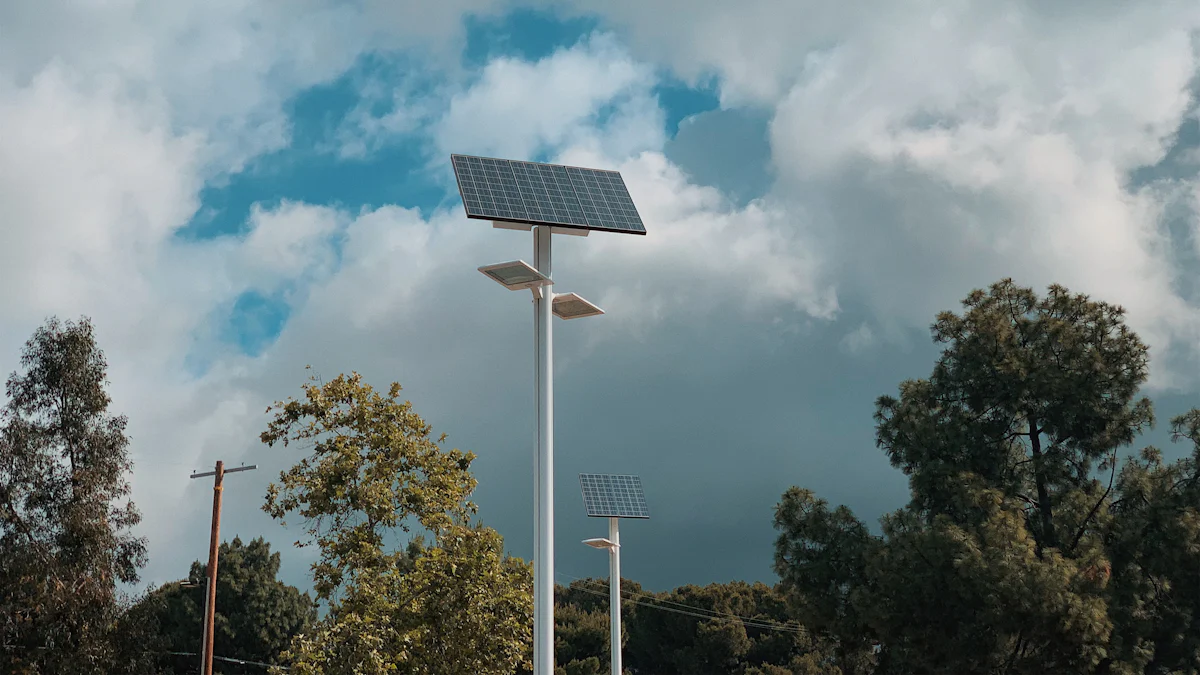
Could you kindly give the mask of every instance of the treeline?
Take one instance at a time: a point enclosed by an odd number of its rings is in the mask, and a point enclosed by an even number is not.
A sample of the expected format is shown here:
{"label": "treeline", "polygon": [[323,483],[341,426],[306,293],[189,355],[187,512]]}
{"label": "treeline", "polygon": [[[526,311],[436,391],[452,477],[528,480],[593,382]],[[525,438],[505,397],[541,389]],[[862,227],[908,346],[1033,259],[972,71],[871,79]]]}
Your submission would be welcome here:
{"label": "treeline", "polygon": [[[635,581],[623,580],[623,654],[627,670],[640,673],[743,673],[747,675],[775,675],[794,672],[820,672],[830,662],[805,629],[790,617],[779,589],[760,583],[737,582],[683,587],[660,593],[645,592]],[[259,538],[246,545],[237,539],[222,546],[217,596],[217,653],[229,660],[216,664],[217,673],[267,673],[263,664],[276,663],[293,638],[316,627],[316,607],[304,593],[277,580],[279,557]],[[196,561],[187,586],[173,584],[151,591],[129,610],[144,629],[142,648],[152,654],[147,672],[181,674],[197,672],[197,650],[204,608],[203,585],[205,566]],[[565,675],[605,675],[609,674],[608,579],[583,579],[556,590],[556,671]],[[528,673],[528,664],[513,669]]]}
{"label": "treeline", "polygon": [[834,645],[833,666],[843,675],[919,673],[1198,673],[1200,662],[1200,410],[1171,419],[1172,435],[1190,451],[1183,459],[1169,464],[1155,447],[1134,453],[1131,444],[1154,422],[1153,404],[1138,393],[1148,374],[1149,350],[1125,323],[1122,309],[1052,285],[1044,298],[1007,280],[967,296],[961,313],[943,312],[932,327],[933,339],[945,347],[928,378],[901,383],[898,396],[880,396],[875,412],[877,445],[910,480],[911,502],[881,520],[881,534],[875,535],[845,507],[832,508],[811,491],[795,487],[785,494],[774,516],[779,535],[774,567],[797,620]]}
{"label": "treeline", "polygon": [[[623,666],[629,673],[774,675],[832,672],[831,652],[794,619],[779,588],[760,583],[735,582],[697,586],[690,585],[659,593],[645,592],[636,581],[622,580]],[[556,590],[556,671],[565,675],[604,675],[610,673],[608,579],[583,579]]]}
{"label": "treeline", "polygon": [[[623,655],[627,675],[1143,674],[1200,674],[1200,409],[1169,420],[1173,436],[1189,452],[1169,463],[1158,449],[1133,445],[1155,421],[1152,403],[1138,393],[1148,375],[1149,353],[1118,307],[1052,286],[1044,297],[1006,280],[967,296],[961,311],[940,313],[931,332],[943,349],[928,378],[902,382],[896,395],[876,400],[876,444],[910,480],[910,503],[883,517],[877,534],[844,506],[833,507],[803,486],[785,491],[774,513],[776,586],[737,582],[651,593],[623,580]],[[472,453],[447,448],[394,386],[381,393],[353,374],[304,384],[301,395],[272,405],[261,441],[269,447],[300,444],[306,455],[269,487],[263,509],[279,521],[294,521],[319,554],[312,566],[312,596],[278,581],[279,555],[260,539],[224,543],[217,593],[217,672],[259,673],[274,665],[302,675],[417,673],[436,675],[529,673],[531,652],[532,582],[530,565],[505,554],[501,537],[481,522],[473,502]],[[204,565],[193,563],[186,584],[172,583],[135,598],[120,593],[146,563],[146,542],[131,534],[140,517],[129,498],[125,418],[108,413],[104,361],[89,323],[50,321],[27,342],[18,372],[8,379],[0,433],[0,673],[195,673],[203,602]],[[608,673],[608,581],[588,578],[557,589],[556,661],[561,675]]]}

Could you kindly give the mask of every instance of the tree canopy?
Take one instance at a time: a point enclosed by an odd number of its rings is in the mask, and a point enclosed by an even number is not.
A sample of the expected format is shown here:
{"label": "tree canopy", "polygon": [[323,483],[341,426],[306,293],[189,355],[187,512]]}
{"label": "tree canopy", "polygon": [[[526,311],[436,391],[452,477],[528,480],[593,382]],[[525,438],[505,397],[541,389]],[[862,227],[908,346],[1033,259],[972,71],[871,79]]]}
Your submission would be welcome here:
{"label": "tree canopy", "polygon": [[[316,607],[307,594],[277,579],[281,561],[279,552],[271,552],[269,543],[256,537],[248,545],[236,538],[219,546],[220,563],[217,581],[214,648],[218,656],[259,663],[276,663],[293,638],[317,620]],[[196,560],[191,566],[187,587],[177,583],[165,585],[150,592],[134,608],[141,624],[153,627],[153,649],[159,655],[158,666],[164,673],[192,674],[195,670],[195,657],[171,656],[170,652],[198,652],[205,607],[204,589],[207,579],[207,564]],[[263,673],[262,666],[223,662],[216,668],[223,673]]]}
{"label": "tree canopy", "polygon": [[[1153,406],[1138,392],[1148,377],[1148,348],[1126,324],[1123,309],[1052,285],[1044,296],[1005,280],[966,296],[961,311],[940,313],[930,331],[942,350],[927,378],[901,382],[897,394],[876,399],[876,444],[909,481],[910,499],[871,528],[848,509],[798,485],[786,491],[774,510],[776,586],[736,581],[653,592],[621,579],[625,675],[797,675],[990,674],[1200,675],[1200,408],[1170,420],[1171,436],[1189,451],[1172,463],[1155,447],[1131,447],[1154,420]],[[255,663],[285,665],[294,673],[527,674],[530,670],[533,595],[530,565],[505,553],[502,537],[477,519],[471,453],[448,448],[393,385],[382,394],[354,374],[304,384],[301,396],[271,405],[263,444],[301,449],[303,455],[268,488],[264,510],[279,521],[296,519],[318,556],[311,568],[315,600],[278,580],[280,555],[261,539],[223,543],[217,589],[216,643],[219,654]],[[203,609],[202,589],[169,584],[132,603],[120,586],[137,583],[147,543],[131,533],[140,518],[129,498],[126,420],[109,412],[105,363],[90,323],[50,320],[26,344],[0,414],[0,672],[20,674],[192,672],[194,659],[160,658],[169,651],[195,652]],[[556,675],[598,675],[609,670],[608,581],[584,578],[556,590]],[[220,673],[262,672],[262,666],[221,663]],[[195,562],[188,580],[202,585],[206,565]]]}
{"label": "tree canopy", "polygon": [[[268,445],[301,443],[311,452],[270,486],[264,510],[279,520],[300,515],[309,539],[320,552],[312,572],[318,600],[326,604],[329,614],[309,633],[297,638],[286,655],[293,672],[302,674],[335,673],[511,673],[530,659],[533,578],[527,563],[504,555],[501,536],[475,521],[476,506],[468,500],[476,482],[470,471],[473,454],[443,448],[430,427],[400,396],[400,385],[393,384],[385,397],[353,373],[322,384],[315,378],[303,386],[303,398],[280,402],[267,411],[275,413],[261,439]],[[407,545],[400,545],[406,535],[428,535],[429,542],[409,536]]]}
{"label": "tree canopy", "polygon": [[[808,489],[786,491],[776,511],[776,568],[797,618],[837,643],[840,666],[846,673],[1195,673],[1200,664],[1192,621],[1200,602],[1196,589],[1197,501],[1195,459],[1164,466],[1154,448],[1122,464],[1118,454],[1155,420],[1149,399],[1137,396],[1148,370],[1148,349],[1125,324],[1122,309],[1051,285],[1045,298],[1006,280],[967,296],[962,313],[943,312],[931,329],[935,342],[946,345],[929,378],[901,383],[899,397],[881,396],[876,404],[877,444],[910,479],[911,503],[884,517],[876,536],[845,507],[832,508]],[[1199,412],[1174,421],[1178,437],[1195,440]]]}
{"label": "tree canopy", "polygon": [[128,475],[131,470],[125,417],[109,413],[110,396],[105,392],[107,364],[89,319],[62,322],[52,318],[36,331],[24,347],[20,361],[24,372],[13,373],[6,383],[8,403],[0,413],[0,669],[7,673],[114,673],[131,666],[133,655],[120,653],[121,637],[115,626],[126,603],[117,585],[135,583],[146,558],[146,541],[130,533],[141,517],[129,497]]}
{"label": "tree canopy", "polygon": [[[636,581],[622,579],[623,667],[632,675],[690,675],[694,673],[717,673],[735,675],[809,675],[836,672],[829,645],[792,619],[780,589],[760,583],[732,582],[702,586],[688,585],[660,593],[646,592]],[[608,582],[604,579],[583,579],[556,589],[556,672],[565,675],[603,675],[609,672]]]}

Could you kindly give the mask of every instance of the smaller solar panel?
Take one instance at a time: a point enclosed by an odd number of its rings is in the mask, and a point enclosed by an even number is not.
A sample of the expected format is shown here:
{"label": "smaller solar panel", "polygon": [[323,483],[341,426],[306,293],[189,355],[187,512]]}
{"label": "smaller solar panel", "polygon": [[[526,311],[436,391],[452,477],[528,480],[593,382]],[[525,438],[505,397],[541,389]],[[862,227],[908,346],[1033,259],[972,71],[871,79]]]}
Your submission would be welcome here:
{"label": "smaller solar panel", "polygon": [[589,517],[608,517],[649,519],[649,515],[640,478],[633,475],[589,474],[579,474],[586,512]]}

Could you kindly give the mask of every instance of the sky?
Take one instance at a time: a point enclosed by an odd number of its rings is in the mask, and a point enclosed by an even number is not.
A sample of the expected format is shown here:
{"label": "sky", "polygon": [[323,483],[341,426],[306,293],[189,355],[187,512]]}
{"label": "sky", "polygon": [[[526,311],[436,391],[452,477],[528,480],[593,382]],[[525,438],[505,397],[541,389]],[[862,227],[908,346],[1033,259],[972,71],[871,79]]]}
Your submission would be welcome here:
{"label": "sky", "polygon": [[694,0],[442,0],[292,0],[21,0],[0,3],[0,285],[0,372],[16,370],[22,344],[48,316],[91,317],[108,360],[114,411],[129,416],[134,492],[150,554],[143,585],[179,579],[207,550],[212,484],[187,477],[220,461],[259,467],[226,480],[222,537],[264,537],[283,553],[283,578],[304,586],[314,553],[261,511],[266,485],[303,452],[261,445],[267,404],[299,393],[311,367],[325,380],[353,369],[379,388],[394,381],[450,446],[475,452],[480,515],[519,557],[532,553],[533,355],[529,295],[506,291],[475,271],[481,265],[532,256],[532,236],[466,220],[449,163],[453,152],[620,170],[649,232],[645,237],[605,233],[555,239],[555,282],[602,305],[604,317],[556,323],[556,581],[607,574],[607,558],[579,541],[606,534],[605,522],[584,517],[578,473],[635,473],[643,479],[652,519],[623,526],[622,573],[654,590],[738,579],[772,581],[773,507],[789,486],[804,486],[871,523],[907,501],[907,483],[873,444],[873,403],[905,379],[927,376],[938,353],[928,334],[935,314],[1005,276],[1041,290],[1053,282],[1122,306],[1153,353],[1148,393],[1157,403],[1160,426],[1144,439],[1176,457],[1164,421],[1200,403],[1200,118],[1197,106],[1200,5],[1192,1],[1097,2],[927,1],[844,3]]}

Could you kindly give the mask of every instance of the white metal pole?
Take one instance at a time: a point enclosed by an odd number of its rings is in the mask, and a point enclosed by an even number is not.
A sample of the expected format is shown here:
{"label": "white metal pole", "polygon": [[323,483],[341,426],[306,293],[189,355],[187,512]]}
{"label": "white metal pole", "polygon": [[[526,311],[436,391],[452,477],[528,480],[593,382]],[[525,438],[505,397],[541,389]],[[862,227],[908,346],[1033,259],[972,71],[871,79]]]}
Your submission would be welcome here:
{"label": "white metal pole", "polygon": [[[535,491],[534,630],[534,675],[554,675],[554,574],[553,443],[553,363],[552,314],[553,286],[542,286],[541,297],[535,301],[538,330],[536,334],[538,361],[537,369],[538,447],[535,461],[536,481]],[[547,277],[552,277],[551,252],[551,227],[538,225],[535,229],[536,252],[535,259],[538,270]]]}
{"label": "white metal pole", "polygon": [[[541,593],[539,581],[542,575],[540,491],[540,456],[542,441],[541,369],[543,340],[540,311],[540,297],[546,288],[533,290],[534,327],[534,394],[535,412],[533,466],[533,484],[534,488],[533,509],[534,531],[533,548],[534,606],[533,645],[533,671],[535,675],[542,675],[540,646],[542,642],[541,635],[543,623],[540,617],[541,605]],[[533,228],[533,265],[535,269],[541,269],[540,227]]]}
{"label": "white metal pole", "polygon": [[609,540],[613,543],[610,552],[610,640],[612,675],[622,675],[621,647],[622,640],[621,619],[620,548],[618,524],[618,518],[613,517],[609,519]]}

